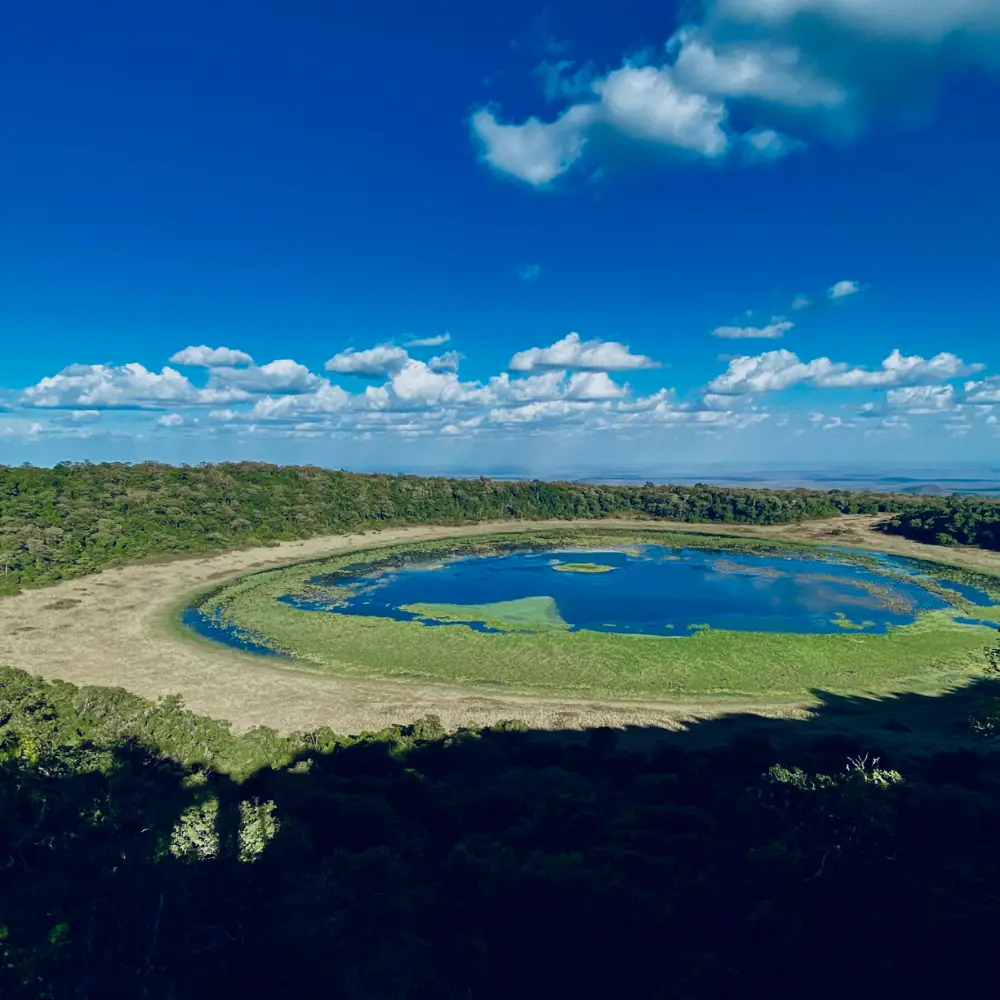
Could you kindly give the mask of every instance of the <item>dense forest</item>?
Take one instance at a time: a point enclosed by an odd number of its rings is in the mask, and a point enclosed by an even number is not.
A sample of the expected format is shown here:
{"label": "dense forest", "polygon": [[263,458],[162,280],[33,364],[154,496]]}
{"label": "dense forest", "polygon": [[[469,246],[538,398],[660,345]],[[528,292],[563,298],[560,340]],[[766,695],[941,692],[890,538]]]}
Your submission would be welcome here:
{"label": "dense forest", "polygon": [[728,489],[706,486],[612,486],[354,474],[311,467],[283,467],[250,463],[174,467],[158,464],[65,464],[52,468],[0,467],[0,593],[16,591],[21,585],[39,585],[146,557],[214,550],[397,524],[466,522],[502,518],[589,518],[639,516],[688,521],[775,524],[848,513],[870,513],[898,510],[918,502],[914,498],[838,491]]}
{"label": "dense forest", "polygon": [[[1000,755],[990,744],[919,758],[842,736],[809,737],[810,722],[773,720],[774,728],[710,748],[685,743],[696,731],[638,753],[608,729],[581,735],[577,743],[508,726],[444,735],[435,719],[347,739],[325,730],[287,738],[260,728],[235,737],[225,724],[189,714],[175,698],[153,704],[118,689],[81,689],[0,669],[0,996],[71,1000],[313,996],[343,1000],[494,1000],[512,997],[608,997],[680,1000],[714,997],[925,996],[930,977],[946,972],[953,987],[991,981],[1000,881]],[[886,730],[905,730],[906,698],[885,702]],[[996,711],[969,719],[969,735],[995,733]],[[910,698],[939,713],[968,691],[944,698]]]}
{"label": "dense forest", "polygon": [[[580,734],[530,732],[516,722],[447,734],[435,718],[351,737],[329,731],[282,735],[263,727],[235,735],[227,723],[194,715],[176,697],[150,702],[120,689],[78,688],[0,666],[0,996],[49,1000],[197,1000],[201,998],[313,996],[343,1000],[499,1000],[511,997],[606,997],[678,1000],[741,996],[925,995],[928,983],[946,974],[951,987],[991,981],[1000,872],[1000,697],[1000,649],[985,651],[983,681],[942,698],[904,696],[864,705],[879,718],[851,726],[859,706],[827,696],[813,721],[720,719],[692,724],[685,733],[592,731]],[[523,518],[639,516],[695,521],[778,523],[849,512],[897,511],[928,500],[864,494],[656,486],[624,487],[389,477],[249,464],[196,467],[82,464],[0,470],[0,561],[7,591],[134,560],[393,524]]]}
{"label": "dense forest", "polygon": [[1000,501],[968,499],[954,497],[932,506],[920,506],[914,509],[903,511],[883,526],[885,531],[922,542],[943,545],[972,545],[1000,551]]}

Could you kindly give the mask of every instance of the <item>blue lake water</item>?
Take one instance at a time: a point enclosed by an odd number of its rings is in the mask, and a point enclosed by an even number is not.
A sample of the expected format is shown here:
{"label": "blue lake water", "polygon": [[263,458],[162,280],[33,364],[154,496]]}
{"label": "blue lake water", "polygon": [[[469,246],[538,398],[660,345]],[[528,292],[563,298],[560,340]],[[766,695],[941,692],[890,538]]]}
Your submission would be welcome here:
{"label": "blue lake water", "polygon": [[[686,636],[699,628],[782,633],[884,633],[889,625],[910,624],[921,611],[949,607],[946,601],[914,582],[892,579],[863,566],[838,560],[834,554],[822,559],[666,549],[650,546],[628,551],[563,550],[517,551],[495,556],[458,558],[444,564],[413,564],[387,569],[374,566],[312,579],[311,585],[352,586],[354,593],[343,602],[332,606],[328,595],[292,594],[278,598],[295,607],[311,611],[409,620],[417,617],[402,607],[413,604],[481,605],[534,597],[553,597],[560,615],[572,629],[667,636]],[[554,563],[590,562],[615,567],[607,573],[557,572]],[[950,583],[946,584],[983,606],[993,604],[985,593]],[[839,617],[862,627],[847,629],[835,623]],[[471,627],[486,630],[485,626],[470,619]]]}
{"label": "blue lake water", "polygon": [[229,647],[268,656],[279,656],[284,655],[253,639],[252,634],[234,628],[193,607],[188,607],[182,613],[181,619],[183,624],[202,637],[223,643]]}

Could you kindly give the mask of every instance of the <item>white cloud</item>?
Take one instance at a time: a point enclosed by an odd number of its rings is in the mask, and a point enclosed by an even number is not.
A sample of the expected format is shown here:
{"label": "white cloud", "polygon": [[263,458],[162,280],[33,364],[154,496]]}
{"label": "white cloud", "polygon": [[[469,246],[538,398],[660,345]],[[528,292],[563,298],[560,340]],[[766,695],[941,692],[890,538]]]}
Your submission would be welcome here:
{"label": "white cloud", "polygon": [[307,367],[289,359],[280,359],[259,367],[239,368],[212,368],[207,389],[212,390],[235,390],[247,393],[302,393],[314,390],[324,382],[322,378],[312,373]]}
{"label": "white cloud", "polygon": [[181,426],[184,422],[183,417],[177,413],[171,413],[160,416],[157,420],[157,425],[167,428]]}
{"label": "white cloud", "polygon": [[541,265],[536,263],[526,265],[519,270],[519,276],[523,281],[530,282],[537,281],[541,273]]}
{"label": "white cloud", "polygon": [[495,170],[536,186],[544,186],[568,170],[581,157],[586,141],[586,132],[593,120],[592,105],[578,105],[568,109],[561,117],[551,123],[545,123],[534,117],[519,125],[501,123],[492,109],[484,108],[476,112],[471,119],[472,130],[480,144],[483,159]]}
{"label": "white cloud", "polygon": [[[804,364],[794,353],[783,349],[763,353],[757,356],[744,356],[731,359],[725,373],[709,383],[708,390],[713,393],[728,394],[739,394],[777,391],[815,378],[837,368],[828,358],[821,358]],[[846,369],[846,365],[840,367]]]}
{"label": "white cloud", "polygon": [[935,43],[956,32],[990,34],[1000,32],[1000,8],[994,0],[715,0],[715,10],[718,15],[729,19],[773,24],[788,21],[802,14],[816,14],[823,15],[857,31],[876,34],[888,38],[915,40],[926,43]]}
{"label": "white cloud", "polygon": [[798,48],[760,43],[736,44],[718,47],[689,29],[679,33],[670,45],[678,51],[673,72],[679,83],[691,91],[729,98],[758,99],[794,108],[837,108],[845,102],[846,95],[842,87],[834,81],[817,76],[812,68],[805,64],[803,54]]}
{"label": "white cloud", "polygon": [[955,406],[955,391],[952,385],[927,385],[908,387],[887,391],[886,400],[889,407],[895,410],[902,410],[910,414],[925,414],[953,410]]}
{"label": "white cloud", "polygon": [[596,340],[583,342],[575,331],[547,348],[532,348],[516,353],[508,366],[511,371],[522,372],[550,369],[558,369],[582,371],[626,371],[660,367],[647,356],[632,354],[626,345],[612,341],[604,342]]}
{"label": "white cloud", "polygon": [[[585,159],[614,158],[615,147],[626,140],[637,150],[670,150],[713,160],[740,149],[744,162],[771,160],[804,148],[803,138],[852,137],[880,107],[904,113],[933,95],[936,81],[945,73],[987,61],[1000,65],[1000,4],[995,0],[705,0],[685,7],[702,11],[701,21],[679,29],[659,53],[651,48],[602,76],[588,62],[577,69],[567,59],[537,67],[547,101],[569,100],[571,105],[550,123],[532,115],[519,123],[501,123],[495,108],[482,108],[472,116],[471,125],[485,161],[497,171],[540,188],[548,185]],[[747,129],[741,136],[730,126],[730,107]]]}
{"label": "white cloud", "polygon": [[[347,391],[324,380],[316,390],[307,394],[272,397],[268,395],[257,401],[249,415],[251,419],[270,421],[280,420],[287,421],[296,420],[303,417],[338,413],[348,408],[351,404],[351,396]],[[227,415],[224,419],[233,419]]]}
{"label": "white cloud", "polygon": [[509,424],[524,424],[548,421],[571,422],[591,413],[600,403],[585,401],[572,401],[561,399],[527,403],[520,406],[493,409],[489,414],[489,420],[494,423]]}
{"label": "white cloud", "polygon": [[171,363],[194,367],[211,367],[249,365],[254,364],[251,356],[243,351],[235,350],[225,347],[211,348],[205,345],[189,346],[175,354],[169,359]]}
{"label": "white cloud", "polygon": [[669,68],[624,65],[593,85],[601,100],[599,120],[630,137],[712,158],[723,155],[728,149],[730,140],[724,129],[726,110],[723,104],[703,94],[690,92],[677,85]]}
{"label": "white cloud", "polygon": [[432,348],[441,346],[449,342],[452,339],[450,333],[446,332],[444,334],[423,338],[412,339],[406,342],[406,347],[423,348]]}
{"label": "white cloud", "polygon": [[[389,344],[384,344],[365,350],[357,351],[351,348],[337,354],[328,360],[325,365],[326,371],[367,377],[374,377],[390,375],[401,370],[408,361],[409,357],[405,349]],[[421,346],[430,346],[428,341],[435,338],[429,338],[423,342]]]}
{"label": "white cloud", "polygon": [[1000,403],[1000,376],[992,376],[981,381],[970,381],[965,383],[964,387],[965,401],[969,403],[984,404]]}
{"label": "white cloud", "polygon": [[33,407],[78,409],[137,408],[160,408],[186,403],[195,405],[203,401],[203,394],[191,384],[187,378],[172,368],[164,367],[160,373],[149,371],[139,363],[131,363],[121,366],[72,364],[56,375],[43,378],[35,385],[24,390],[21,396],[22,402]]}
{"label": "white cloud", "polygon": [[428,363],[428,367],[433,371],[437,372],[452,371],[457,371],[463,355],[456,351],[448,351],[436,356],[432,357]]}
{"label": "white cloud", "polygon": [[942,353],[930,359],[914,356],[905,357],[896,349],[882,363],[881,368],[874,371],[851,367],[844,363],[835,363],[824,357],[805,363],[788,350],[776,350],[756,356],[745,356],[732,359],[725,373],[709,383],[708,390],[715,393],[736,394],[779,391],[803,383],[818,388],[882,387],[931,384],[970,374],[981,369],[982,365],[968,365],[954,354]]}
{"label": "white cloud", "polygon": [[811,300],[805,296],[797,296],[793,301],[791,305],[792,310],[799,311],[808,308],[811,304]]}
{"label": "white cloud", "polygon": [[482,425],[484,418],[482,415],[469,419],[447,424],[441,428],[442,435],[457,436],[466,433],[475,433]]}
{"label": "white cloud", "polygon": [[533,117],[520,124],[501,124],[492,108],[482,108],[472,116],[471,124],[485,161],[496,170],[538,187],[547,185],[570,169],[579,160],[595,133],[601,131],[653,147],[711,159],[725,155],[732,140],[725,128],[726,110],[724,103],[705,94],[691,92],[677,85],[670,67],[638,66],[627,63],[591,83],[592,99],[571,106],[550,124]]}
{"label": "white cloud", "polygon": [[726,339],[778,339],[794,327],[794,323],[777,316],[765,327],[744,326],[746,327],[729,326],[719,327],[712,331],[713,336]]}
{"label": "white cloud", "polygon": [[497,401],[511,401],[520,402],[555,399],[562,393],[566,375],[566,371],[553,370],[522,378],[512,379],[507,372],[491,378],[488,387],[490,399]]}
{"label": "white cloud", "polygon": [[72,422],[77,424],[94,423],[99,421],[101,417],[101,411],[97,410],[74,410],[69,413],[69,418]]}
{"label": "white cloud", "polygon": [[602,371],[597,372],[581,371],[572,375],[566,388],[565,396],[569,399],[595,401],[620,399],[627,395],[627,389],[613,381],[606,372]]}
{"label": "white cloud", "polygon": [[769,128],[758,128],[745,133],[742,137],[747,158],[752,161],[761,161],[776,160],[806,148],[806,143]]}
{"label": "white cloud", "polygon": [[454,372],[436,372],[422,362],[410,359],[391,379],[385,388],[394,403],[402,408],[441,405],[463,405],[485,399],[485,390],[476,383],[461,383]]}
{"label": "white cloud", "polygon": [[834,301],[846,298],[855,295],[861,290],[858,282],[850,280],[845,280],[837,282],[829,288],[827,294],[829,299]]}
{"label": "white cloud", "polygon": [[883,361],[880,369],[873,371],[842,366],[834,366],[814,379],[814,384],[822,388],[867,387],[931,384],[976,373],[984,368],[982,364],[967,364],[954,354],[943,352],[929,359],[918,356],[904,356],[896,349]]}

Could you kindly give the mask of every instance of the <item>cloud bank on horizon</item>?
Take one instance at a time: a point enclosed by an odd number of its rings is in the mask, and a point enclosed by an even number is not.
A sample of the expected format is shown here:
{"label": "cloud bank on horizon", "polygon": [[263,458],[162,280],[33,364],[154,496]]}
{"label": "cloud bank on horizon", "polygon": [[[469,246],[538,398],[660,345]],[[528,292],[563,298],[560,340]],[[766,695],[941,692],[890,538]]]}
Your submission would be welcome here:
{"label": "cloud bank on horizon", "polygon": [[[460,378],[458,351],[422,360],[409,351],[444,342],[438,338],[339,351],[324,364],[324,376],[293,360],[279,359],[257,366],[248,353],[226,347],[188,346],[171,355],[172,363],[190,370],[188,375],[167,364],[158,372],[135,362],[119,365],[74,363],[9,397],[8,412],[22,417],[21,435],[33,439],[46,434],[83,439],[93,435],[108,414],[128,415],[132,426],[162,434],[207,436],[223,433],[289,438],[350,437],[481,439],[544,434],[587,433],[637,435],[674,428],[697,434],[736,433],[769,420],[800,432],[856,429],[868,433],[910,432],[909,416],[947,422],[948,434],[966,433],[975,424],[995,432],[994,404],[1000,404],[1000,376],[982,376],[985,365],[944,351],[928,358],[895,350],[877,364],[865,367],[821,356],[805,362],[787,348],[729,358],[726,369],[692,392],[662,385],[643,393],[635,391],[621,376],[661,370],[664,361],[635,353],[623,341],[584,340],[574,331],[547,346],[515,351],[504,370],[483,380]],[[819,391],[841,390],[851,401],[830,402],[849,414],[830,417],[774,402],[776,397],[798,387]],[[861,403],[851,394],[859,390],[875,391],[878,398]],[[773,336],[763,330],[729,336]],[[9,437],[19,431],[10,424],[0,432]]]}

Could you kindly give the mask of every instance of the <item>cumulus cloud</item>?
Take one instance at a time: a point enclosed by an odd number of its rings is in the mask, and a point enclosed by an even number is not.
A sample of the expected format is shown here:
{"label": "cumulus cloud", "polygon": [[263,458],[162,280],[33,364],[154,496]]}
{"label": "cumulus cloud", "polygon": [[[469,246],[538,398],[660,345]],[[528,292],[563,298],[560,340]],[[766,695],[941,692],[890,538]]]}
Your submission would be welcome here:
{"label": "cumulus cloud", "polygon": [[903,411],[910,414],[926,414],[954,410],[956,397],[954,387],[950,385],[930,385],[900,388],[888,391],[886,395],[886,402],[891,409]]}
{"label": "cumulus cloud", "polygon": [[860,292],[860,286],[858,282],[850,280],[843,280],[837,282],[828,289],[827,296],[832,302],[852,296]]}
{"label": "cumulus cloud", "polygon": [[471,119],[471,128],[480,145],[482,159],[496,171],[535,186],[544,186],[567,171],[580,158],[587,140],[587,133],[593,121],[592,105],[579,105],[570,108],[559,118],[548,124],[533,116],[522,124],[502,123],[493,108],[483,108],[474,113]]}
{"label": "cumulus cloud", "polygon": [[[401,370],[410,359],[406,349],[388,344],[383,344],[369,349],[360,351],[350,348],[331,357],[324,365],[327,371],[364,377],[376,377],[390,375]],[[415,342],[423,346],[433,346],[428,342],[436,338],[428,338],[422,342]]]}
{"label": "cumulus cloud", "polygon": [[392,400],[403,407],[416,406],[462,405],[484,399],[484,389],[477,383],[462,383],[454,372],[432,370],[428,365],[410,358],[393,376],[385,388]]}
{"label": "cumulus cloud", "polygon": [[964,384],[965,402],[975,404],[989,404],[1000,403],[1000,376],[992,376],[981,381],[969,381]]}
{"label": "cumulus cloud", "polygon": [[489,414],[489,420],[494,423],[509,424],[525,424],[552,421],[557,421],[561,424],[576,422],[593,411],[598,404],[591,401],[573,401],[561,399],[528,403],[518,406],[492,409]]}
{"label": "cumulus cloud", "polygon": [[[658,53],[654,49],[600,76],[589,62],[577,69],[568,59],[538,67],[546,101],[570,102],[551,122],[532,116],[521,122],[502,122],[496,106],[480,108],[470,120],[483,160],[497,171],[537,187],[547,186],[585,160],[606,159],[617,144],[630,143],[635,151],[662,150],[715,160],[739,149],[745,162],[772,160],[805,147],[805,139],[854,136],[878,108],[902,109],[933,97],[936,79],[947,71],[988,60],[1000,65],[1000,7],[995,0],[704,0],[700,22],[683,25]],[[745,132],[734,131],[731,121],[747,122]]]}
{"label": "cumulus cloud", "polygon": [[494,169],[535,186],[545,186],[565,173],[579,160],[588,144],[601,133],[617,135],[625,140],[688,156],[714,159],[723,156],[730,149],[731,137],[725,127],[727,112],[724,103],[705,94],[688,92],[677,84],[669,67],[626,64],[591,83],[589,100],[571,106],[549,124],[533,117],[521,124],[501,123],[494,108],[482,108],[471,117],[472,131],[480,146],[482,158]]}
{"label": "cumulus cloud", "polygon": [[515,401],[519,402],[555,399],[561,395],[566,377],[566,371],[551,370],[535,375],[513,379],[506,372],[491,378],[488,387],[489,396],[491,400]]}
{"label": "cumulus cloud", "polygon": [[457,371],[462,357],[460,353],[456,351],[448,351],[436,356],[432,357],[428,363],[428,367],[433,371],[437,372],[452,371]]}
{"label": "cumulus cloud", "polygon": [[859,32],[869,32],[891,39],[915,40],[925,43],[937,43],[956,33],[1000,35],[1000,9],[994,0],[715,0],[715,15],[734,20],[767,24],[786,23],[804,15],[819,15],[839,22],[845,26]]}
{"label": "cumulus cloud", "polygon": [[532,348],[515,354],[508,367],[513,372],[529,372],[548,369],[559,369],[577,371],[626,371],[660,367],[648,356],[632,354],[627,346],[619,342],[594,340],[582,342],[578,333],[573,332],[547,348]]}
{"label": "cumulus cloud", "polygon": [[432,348],[441,346],[449,342],[452,339],[450,333],[446,332],[439,335],[423,338],[412,339],[406,342],[406,347],[421,348]]}
{"label": "cumulus cloud", "polygon": [[592,372],[588,371],[580,371],[572,375],[567,385],[565,393],[566,398],[577,400],[599,401],[623,398],[627,393],[627,389],[613,381],[605,371]]}
{"label": "cumulus cloud", "polygon": [[184,404],[197,405],[215,400],[218,393],[196,389],[184,375],[167,366],[158,373],[148,370],[142,364],[130,363],[122,366],[74,364],[55,375],[46,377],[22,392],[20,401],[32,407],[75,409],[144,408],[151,409],[171,407]]}
{"label": "cumulus cloud", "polygon": [[250,365],[254,363],[251,356],[245,352],[224,347],[211,348],[205,345],[198,346],[189,346],[175,354],[169,359],[171,363],[193,367],[209,367]]}
{"label": "cumulus cloud", "polygon": [[817,388],[886,387],[940,383],[981,370],[983,366],[978,364],[969,365],[953,354],[942,353],[928,359],[918,356],[904,356],[897,348],[886,358],[879,369],[873,370],[852,367],[845,363],[835,363],[825,357],[804,363],[792,352],[785,350],[770,351],[757,356],[743,356],[730,360],[727,371],[709,383],[708,391],[721,394],[740,394],[777,391],[801,384],[807,384]]}
{"label": "cumulus cloud", "polygon": [[171,413],[169,414],[161,415],[157,421],[157,425],[168,428],[180,426],[184,423],[183,417],[177,413]]}
{"label": "cumulus cloud", "polygon": [[918,356],[904,356],[896,348],[882,363],[881,368],[873,371],[845,366],[835,366],[820,374],[813,382],[819,388],[868,387],[931,384],[969,375],[982,370],[984,366],[978,363],[968,364],[954,354],[943,352],[929,359]]}
{"label": "cumulus cloud", "polygon": [[253,394],[264,393],[283,393],[292,394],[312,391],[322,383],[322,379],[311,372],[307,367],[289,359],[280,359],[258,367],[240,368],[212,368],[208,388],[222,391],[235,390]]}
{"label": "cumulus cloud", "polygon": [[804,63],[803,53],[798,48],[770,44],[766,42],[714,46],[709,39],[689,29],[679,32],[670,44],[677,54],[673,72],[680,84],[692,91],[730,98],[754,98],[795,108],[837,108],[845,102],[846,95],[842,87],[834,81],[817,76],[812,68]]}
{"label": "cumulus cloud", "polygon": [[763,327],[745,326],[723,326],[712,331],[713,336],[726,339],[778,339],[794,327],[794,323],[777,316],[769,324]]}
{"label": "cumulus cloud", "polygon": [[[351,396],[347,391],[324,380],[318,388],[310,393],[294,396],[267,396],[257,401],[249,415],[249,419],[269,421],[282,420],[287,421],[300,419],[305,416],[326,415],[343,411],[351,405]],[[222,419],[231,419],[228,414]]]}
{"label": "cumulus cloud", "polygon": [[740,394],[777,391],[815,378],[836,367],[827,357],[804,363],[792,352],[783,349],[763,353],[757,356],[741,356],[730,360],[726,372],[709,383],[708,392],[720,394]]}

